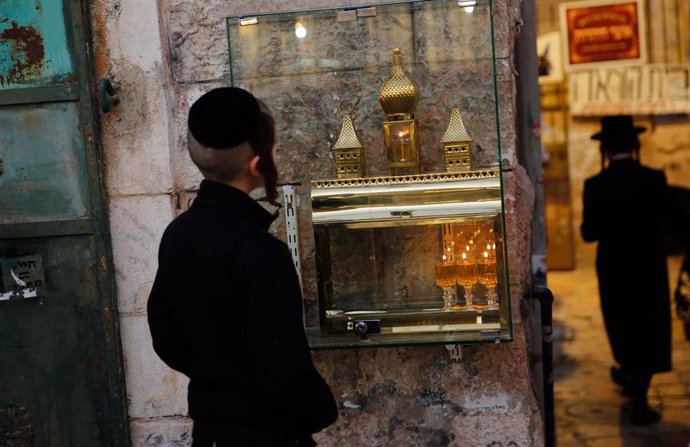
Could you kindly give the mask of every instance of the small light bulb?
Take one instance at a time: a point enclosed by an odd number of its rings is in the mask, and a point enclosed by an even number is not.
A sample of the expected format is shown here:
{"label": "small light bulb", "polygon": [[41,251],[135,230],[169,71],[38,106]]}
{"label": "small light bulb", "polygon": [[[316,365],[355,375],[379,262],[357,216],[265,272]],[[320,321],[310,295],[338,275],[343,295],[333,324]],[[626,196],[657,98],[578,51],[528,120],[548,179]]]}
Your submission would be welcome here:
{"label": "small light bulb", "polygon": [[476,0],[458,0],[458,6],[464,8],[465,12],[468,13],[472,13],[477,2]]}
{"label": "small light bulb", "polygon": [[299,22],[298,21],[295,25],[295,34],[299,39],[306,37],[307,33],[307,31],[305,27]]}

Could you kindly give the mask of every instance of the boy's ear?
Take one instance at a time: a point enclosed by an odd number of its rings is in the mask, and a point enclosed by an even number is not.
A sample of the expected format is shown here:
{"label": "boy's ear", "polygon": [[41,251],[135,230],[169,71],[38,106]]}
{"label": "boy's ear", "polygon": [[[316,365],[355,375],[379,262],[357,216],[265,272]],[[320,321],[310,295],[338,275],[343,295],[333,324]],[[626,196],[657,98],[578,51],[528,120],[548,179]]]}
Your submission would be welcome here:
{"label": "boy's ear", "polygon": [[249,159],[248,168],[249,166],[249,171],[252,176],[259,177],[262,175],[259,169],[258,163],[259,163],[260,156],[258,155],[254,155]]}

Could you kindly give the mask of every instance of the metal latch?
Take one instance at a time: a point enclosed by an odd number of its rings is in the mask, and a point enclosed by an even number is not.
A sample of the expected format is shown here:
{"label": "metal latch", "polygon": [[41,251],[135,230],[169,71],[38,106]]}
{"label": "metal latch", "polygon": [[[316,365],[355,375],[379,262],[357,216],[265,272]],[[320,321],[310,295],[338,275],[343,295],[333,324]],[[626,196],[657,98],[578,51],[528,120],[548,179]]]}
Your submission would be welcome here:
{"label": "metal latch", "polygon": [[496,329],[497,330],[482,330],[480,331],[480,335],[482,339],[493,339],[497,344],[500,340],[500,330]]}

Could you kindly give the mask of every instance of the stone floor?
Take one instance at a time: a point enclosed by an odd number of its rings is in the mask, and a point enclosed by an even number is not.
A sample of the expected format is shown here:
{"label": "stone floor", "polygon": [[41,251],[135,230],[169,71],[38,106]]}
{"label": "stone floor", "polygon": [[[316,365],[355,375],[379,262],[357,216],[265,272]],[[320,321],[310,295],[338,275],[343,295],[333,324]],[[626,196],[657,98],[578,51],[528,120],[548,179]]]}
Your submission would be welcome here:
{"label": "stone floor", "polygon": [[[682,326],[674,315],[673,320],[673,371],[655,375],[649,393],[651,405],[663,412],[662,421],[647,427],[637,427],[629,425],[626,418],[627,400],[617,392],[609,377],[609,369],[613,362],[604,328],[598,300],[597,285],[594,269],[594,245],[587,245],[578,252],[578,269],[566,272],[549,272],[548,285],[555,295],[554,314],[554,329],[557,340],[554,345],[555,371],[555,397],[558,447],[690,447],[690,341],[685,340]],[[671,259],[669,265],[671,281],[676,281],[680,259]]]}

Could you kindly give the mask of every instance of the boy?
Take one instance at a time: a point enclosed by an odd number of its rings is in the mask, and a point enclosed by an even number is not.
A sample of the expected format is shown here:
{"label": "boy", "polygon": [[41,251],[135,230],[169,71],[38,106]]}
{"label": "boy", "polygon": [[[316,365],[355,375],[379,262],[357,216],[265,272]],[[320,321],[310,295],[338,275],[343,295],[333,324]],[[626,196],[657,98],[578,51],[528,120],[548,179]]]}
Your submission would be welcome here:
{"label": "boy", "polygon": [[315,446],[311,436],[337,419],[337,409],[332,393],[313,365],[303,326],[301,294],[296,272],[286,244],[266,232],[275,217],[248,196],[255,189],[264,186],[267,200],[276,206],[275,124],[266,107],[245,90],[230,87],[211,90],[194,103],[188,117],[190,157],[204,177],[193,205],[169,225],[161,239],[158,271],[148,303],[148,318],[155,351],[166,364],[190,378],[188,393],[189,413],[194,422],[193,447],[304,446]]}

